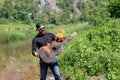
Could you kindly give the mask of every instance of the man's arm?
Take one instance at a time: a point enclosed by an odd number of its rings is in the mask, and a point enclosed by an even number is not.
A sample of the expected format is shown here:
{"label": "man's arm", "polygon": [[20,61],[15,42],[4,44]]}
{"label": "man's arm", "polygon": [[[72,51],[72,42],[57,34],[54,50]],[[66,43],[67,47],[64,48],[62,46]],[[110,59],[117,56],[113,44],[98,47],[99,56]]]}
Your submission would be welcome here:
{"label": "man's arm", "polygon": [[37,43],[35,39],[33,39],[32,42],[32,54],[36,57],[38,57],[38,53],[36,51]]}

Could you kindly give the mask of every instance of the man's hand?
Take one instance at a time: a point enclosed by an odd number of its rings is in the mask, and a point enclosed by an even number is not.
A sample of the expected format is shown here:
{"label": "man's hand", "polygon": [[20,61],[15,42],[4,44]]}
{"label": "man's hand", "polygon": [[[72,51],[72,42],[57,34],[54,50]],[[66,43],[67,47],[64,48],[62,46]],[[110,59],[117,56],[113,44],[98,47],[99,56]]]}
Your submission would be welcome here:
{"label": "man's hand", "polygon": [[39,57],[38,53],[36,51],[34,54],[35,57]]}

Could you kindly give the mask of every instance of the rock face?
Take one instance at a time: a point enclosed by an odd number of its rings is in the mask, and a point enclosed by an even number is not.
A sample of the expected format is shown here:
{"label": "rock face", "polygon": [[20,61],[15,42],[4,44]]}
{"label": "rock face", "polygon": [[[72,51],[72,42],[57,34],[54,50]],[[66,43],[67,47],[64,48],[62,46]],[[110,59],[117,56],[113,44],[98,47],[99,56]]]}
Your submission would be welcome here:
{"label": "rock face", "polygon": [[57,11],[61,10],[57,7],[56,2],[55,0],[40,0],[39,8],[40,7],[41,8],[46,4],[48,4],[50,7],[52,9],[56,11]]}
{"label": "rock face", "polygon": [[[57,0],[40,0],[39,6],[41,11],[43,7],[45,4],[48,4],[52,10],[54,10],[58,12],[61,11],[56,4],[57,2]],[[80,0],[73,0],[73,6],[77,13],[80,14],[81,12],[78,8],[77,6],[79,1]],[[85,3],[86,2],[88,1],[86,0],[81,0],[81,2]]]}

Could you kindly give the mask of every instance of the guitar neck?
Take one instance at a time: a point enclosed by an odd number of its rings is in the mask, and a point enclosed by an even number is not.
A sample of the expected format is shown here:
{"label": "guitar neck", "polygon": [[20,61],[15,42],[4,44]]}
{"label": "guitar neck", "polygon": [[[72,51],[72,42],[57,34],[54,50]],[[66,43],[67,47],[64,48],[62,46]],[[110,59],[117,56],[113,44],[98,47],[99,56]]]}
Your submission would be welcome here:
{"label": "guitar neck", "polygon": [[69,37],[65,38],[60,44],[61,45],[65,43],[69,40]]}
{"label": "guitar neck", "polygon": [[78,34],[75,32],[73,33],[63,40],[59,45],[60,46],[68,41],[70,40],[68,39],[71,39]]}

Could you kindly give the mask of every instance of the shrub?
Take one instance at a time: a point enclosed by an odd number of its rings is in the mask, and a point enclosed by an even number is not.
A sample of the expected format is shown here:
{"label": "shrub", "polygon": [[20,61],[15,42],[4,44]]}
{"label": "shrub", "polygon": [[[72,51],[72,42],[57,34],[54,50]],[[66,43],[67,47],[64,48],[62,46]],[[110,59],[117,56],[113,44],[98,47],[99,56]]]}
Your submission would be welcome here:
{"label": "shrub", "polygon": [[[59,63],[61,68],[62,66],[63,70],[62,72],[65,73],[66,77],[70,79],[71,80],[81,80],[85,79],[86,80],[91,80],[86,78],[90,78],[93,79],[93,76],[97,76],[106,75],[101,79],[113,80],[117,80],[120,78],[119,74],[120,76],[119,70],[120,72],[120,62],[119,64],[120,58],[120,49],[120,35],[119,20],[111,20],[111,21],[107,23],[102,27],[93,27],[89,28],[86,26],[80,28],[80,25],[79,27],[69,28],[69,32],[70,31],[76,30],[78,33],[77,37],[65,45],[63,46],[63,50],[62,54],[58,57]],[[59,60],[59,58],[60,58],[62,59]],[[73,30],[70,30],[71,29]]]}
{"label": "shrub", "polygon": [[14,32],[12,33],[11,33],[10,37],[10,41],[17,41],[22,40],[20,41],[26,40],[26,35],[24,33],[18,32]]}

